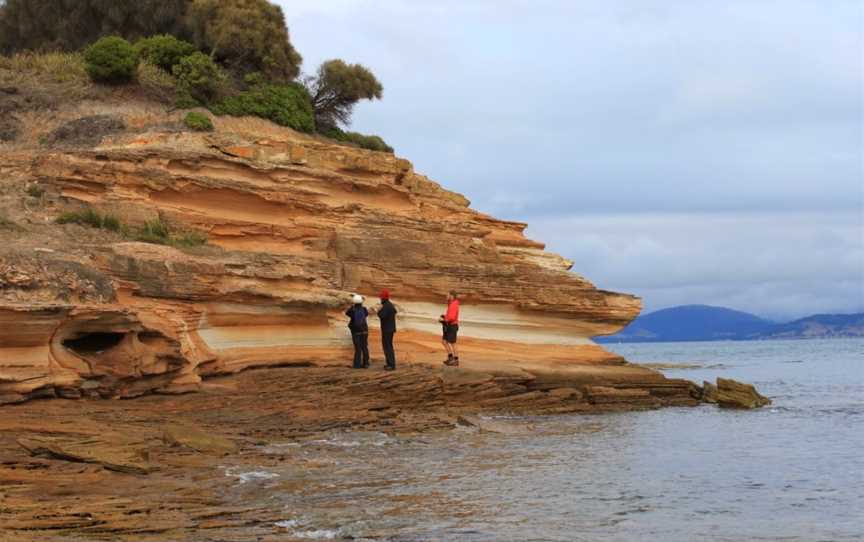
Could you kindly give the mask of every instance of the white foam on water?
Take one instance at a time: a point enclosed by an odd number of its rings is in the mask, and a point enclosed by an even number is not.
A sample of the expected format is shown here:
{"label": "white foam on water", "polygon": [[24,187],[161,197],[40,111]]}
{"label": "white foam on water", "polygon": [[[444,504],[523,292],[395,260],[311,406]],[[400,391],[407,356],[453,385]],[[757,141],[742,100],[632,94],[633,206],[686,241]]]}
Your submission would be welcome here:
{"label": "white foam on water", "polygon": [[[340,434],[327,439],[317,439],[308,441],[304,444],[315,445],[325,445],[329,446],[350,448],[367,445],[368,446],[384,446],[395,442],[395,439],[383,433],[373,432],[368,433],[350,433]],[[348,437],[360,438],[360,440],[348,440]]]}
{"label": "white foam on water", "polygon": [[275,526],[281,528],[288,529],[296,527],[299,525],[299,521],[293,519],[289,520],[284,520],[278,521],[274,523]]}
{"label": "white foam on water", "polygon": [[317,529],[316,530],[300,531],[295,531],[291,534],[298,538],[320,540],[332,540],[337,538],[340,534],[339,530]]}
{"label": "white foam on water", "polygon": [[256,470],[244,472],[235,472],[233,468],[228,468],[224,471],[226,476],[238,478],[241,485],[252,481],[267,480],[280,477],[280,474],[262,470]]}

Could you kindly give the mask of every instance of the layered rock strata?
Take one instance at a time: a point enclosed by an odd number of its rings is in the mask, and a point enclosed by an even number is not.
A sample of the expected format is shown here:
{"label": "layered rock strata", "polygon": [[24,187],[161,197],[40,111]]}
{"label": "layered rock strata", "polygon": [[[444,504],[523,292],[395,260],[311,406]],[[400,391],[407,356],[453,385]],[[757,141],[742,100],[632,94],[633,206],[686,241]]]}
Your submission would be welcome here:
{"label": "layered rock strata", "polygon": [[[579,392],[605,402],[627,387],[635,401],[646,399],[641,393],[663,379],[657,372],[633,366],[590,341],[591,336],[614,333],[639,314],[640,300],[634,296],[604,291],[569,270],[573,264],[524,236],[525,224],[499,220],[471,209],[465,198],[414,172],[411,162],[387,154],[346,147],[272,127],[218,119],[216,135],[148,129],[104,138],[97,148],[19,149],[0,158],[0,170],[31,192],[39,193],[39,208],[27,215],[42,228],[43,236],[20,234],[0,249],[0,399],[9,403],[36,396],[130,397],[149,392],[182,392],[197,389],[202,378],[257,366],[346,364],[352,347],[343,312],[354,291],[373,299],[380,287],[390,288],[399,311],[397,351],[403,363],[441,363],[439,316],[447,290],[456,289],[463,297],[460,338],[465,370],[569,380],[598,389]],[[87,209],[118,217],[125,229],[158,221],[174,231],[206,233],[208,246],[188,249],[131,241],[119,234],[101,232],[92,240],[86,226],[50,224],[61,212]]]}

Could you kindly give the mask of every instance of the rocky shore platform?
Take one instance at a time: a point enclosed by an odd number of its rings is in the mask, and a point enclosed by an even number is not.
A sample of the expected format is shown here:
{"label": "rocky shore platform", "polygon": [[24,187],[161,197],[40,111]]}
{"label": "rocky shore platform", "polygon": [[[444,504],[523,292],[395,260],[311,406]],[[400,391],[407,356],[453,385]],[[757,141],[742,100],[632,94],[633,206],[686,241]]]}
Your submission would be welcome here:
{"label": "rocky shore platform", "polygon": [[[283,455],[264,450],[272,444],[303,441],[341,430],[410,434],[451,430],[459,424],[478,423],[476,413],[590,413],[696,403],[691,382],[652,377],[656,373],[633,366],[620,366],[614,387],[603,386],[602,372],[588,371],[567,381],[538,374],[486,373],[482,371],[411,365],[390,373],[380,369],[354,370],[343,367],[289,367],[249,370],[233,376],[208,379],[199,392],[182,395],[151,395],[129,400],[37,400],[3,407],[0,430],[0,540],[32,541],[103,540],[193,541],[208,540],[291,540],[290,536],[273,527],[285,515],[278,507],[239,506],[229,495],[234,473],[299,460],[305,468],[325,468],[286,448]],[[497,433],[494,423],[486,429]]]}

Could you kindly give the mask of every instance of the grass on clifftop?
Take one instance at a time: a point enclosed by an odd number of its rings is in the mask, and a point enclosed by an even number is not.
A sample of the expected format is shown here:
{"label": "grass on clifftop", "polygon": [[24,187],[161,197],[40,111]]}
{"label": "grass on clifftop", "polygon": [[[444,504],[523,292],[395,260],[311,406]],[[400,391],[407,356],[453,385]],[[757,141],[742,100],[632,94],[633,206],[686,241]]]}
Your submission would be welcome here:
{"label": "grass on clifftop", "polygon": [[56,83],[77,83],[83,86],[89,86],[90,82],[82,55],[78,53],[68,53],[54,52],[46,53],[24,52],[8,57],[0,56],[0,74],[5,82],[14,84],[16,79],[20,82],[46,81]]}
{"label": "grass on clifftop", "polygon": [[[181,60],[187,62],[174,67],[186,66],[193,57],[211,65],[218,77],[195,65],[189,65],[187,70],[168,71],[146,59],[136,59],[136,66],[126,80],[116,81],[110,85],[96,84],[88,74],[88,68],[93,69],[81,52],[24,52],[0,57],[0,86],[10,97],[12,113],[33,110],[51,110],[85,99],[97,100],[112,97],[130,101],[139,100],[154,101],[183,108],[204,106],[217,115],[255,116],[298,131],[318,135],[333,143],[392,154],[393,149],[379,136],[350,132],[335,128],[318,132],[313,108],[307,90],[298,82],[276,84],[262,80],[254,84],[231,82],[207,56],[199,52]],[[16,125],[6,141],[13,141],[19,138],[20,126]],[[192,129],[210,131],[205,122],[186,126]]]}

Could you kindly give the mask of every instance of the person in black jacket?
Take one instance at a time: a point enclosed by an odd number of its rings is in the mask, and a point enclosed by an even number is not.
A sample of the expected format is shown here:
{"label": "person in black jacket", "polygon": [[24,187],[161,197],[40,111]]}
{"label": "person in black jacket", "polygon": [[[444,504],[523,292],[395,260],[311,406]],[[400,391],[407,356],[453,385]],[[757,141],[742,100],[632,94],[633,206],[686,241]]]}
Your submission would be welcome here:
{"label": "person in black jacket", "polygon": [[382,346],[385,356],[386,363],[385,370],[395,370],[396,366],[396,361],[393,343],[393,338],[396,331],[396,318],[397,310],[390,300],[390,293],[388,289],[383,289],[380,294],[381,305],[376,314],[380,320],[382,340]]}
{"label": "person in black jacket", "polygon": [[344,312],[349,318],[349,322],[348,326],[351,331],[354,349],[353,369],[368,368],[370,365],[370,357],[368,347],[368,325],[367,321],[368,311],[363,305],[363,297],[355,294],[352,299],[353,305]]}

